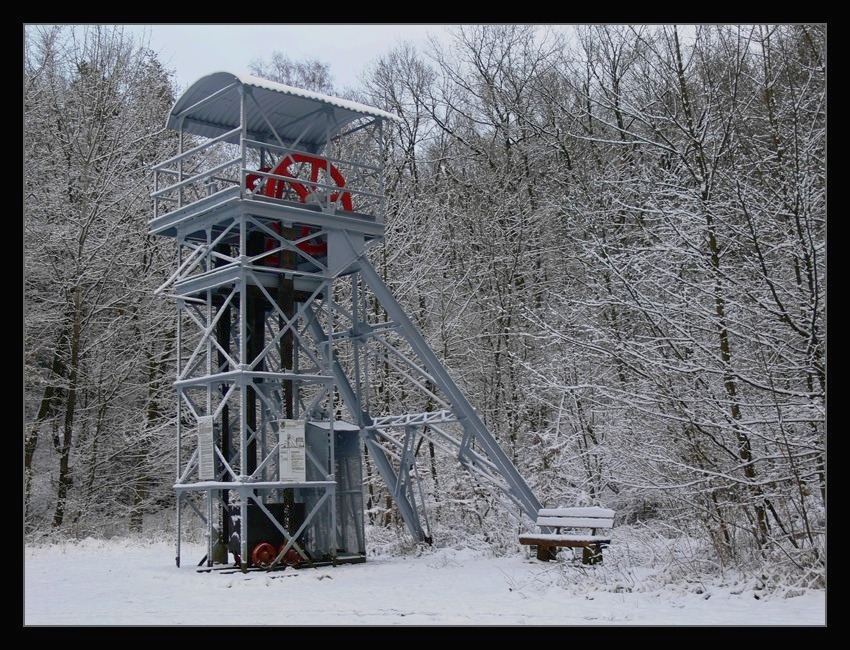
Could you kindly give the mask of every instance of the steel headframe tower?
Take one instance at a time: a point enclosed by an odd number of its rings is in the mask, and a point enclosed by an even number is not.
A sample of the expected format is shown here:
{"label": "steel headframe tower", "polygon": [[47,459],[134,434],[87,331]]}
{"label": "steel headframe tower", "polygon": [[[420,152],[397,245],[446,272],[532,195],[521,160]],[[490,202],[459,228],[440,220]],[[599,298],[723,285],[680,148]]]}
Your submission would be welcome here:
{"label": "steel headframe tower", "polygon": [[[367,252],[384,238],[384,213],[382,125],[396,116],[371,107],[251,77],[219,72],[200,79],[181,96],[168,116],[167,126],[178,132],[179,152],[155,167],[151,234],[176,238],[176,270],[159,291],[175,297],[177,309],[177,562],[179,567],[183,511],[190,508],[204,523],[208,537],[207,567],[226,560],[225,544],[245,571],[249,565],[273,567],[281,563],[358,561],[364,559],[361,441],[388,488],[401,515],[415,539],[430,541],[430,529],[415,451],[423,437],[450,454],[517,517],[533,521],[541,505],[368,259]],[[383,385],[401,386],[410,412],[385,412],[390,400],[374,399],[370,384],[379,373]]]}

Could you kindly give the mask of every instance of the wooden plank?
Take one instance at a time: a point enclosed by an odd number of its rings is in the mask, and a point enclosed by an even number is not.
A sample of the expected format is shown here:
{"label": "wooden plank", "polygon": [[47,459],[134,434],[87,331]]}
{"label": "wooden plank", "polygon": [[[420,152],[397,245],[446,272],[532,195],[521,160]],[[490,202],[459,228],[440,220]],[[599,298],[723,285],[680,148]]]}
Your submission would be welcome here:
{"label": "wooden plank", "polygon": [[557,547],[574,548],[590,548],[597,549],[600,545],[607,546],[599,542],[577,541],[553,543],[553,542],[544,540],[545,544],[538,540],[521,541],[522,545],[536,546],[539,548],[548,548],[553,549]]}
{"label": "wooden plank", "polygon": [[519,536],[520,543],[526,545],[556,545],[560,546],[573,545],[583,545],[610,544],[612,538],[603,536],[546,534],[525,534]]}
{"label": "wooden plank", "polygon": [[553,527],[578,528],[613,528],[613,518],[568,517],[539,516],[536,522],[538,526]]}

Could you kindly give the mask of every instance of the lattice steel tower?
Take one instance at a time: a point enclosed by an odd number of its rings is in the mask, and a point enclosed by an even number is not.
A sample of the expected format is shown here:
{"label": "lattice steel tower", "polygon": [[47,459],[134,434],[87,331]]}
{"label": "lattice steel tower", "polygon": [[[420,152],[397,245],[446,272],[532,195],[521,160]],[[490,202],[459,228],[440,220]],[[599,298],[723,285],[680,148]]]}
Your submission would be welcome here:
{"label": "lattice steel tower", "polygon": [[[366,251],[382,241],[384,230],[382,125],[395,116],[371,107],[251,77],[221,72],[200,79],[174,104],[166,125],[178,132],[179,152],[155,167],[151,234],[176,238],[178,267],[160,291],[174,296],[177,308],[177,562],[179,566],[183,511],[192,510],[205,525],[209,540],[206,565],[226,561],[228,549],[242,568],[304,563],[362,561],[365,557],[361,454],[363,442],[414,538],[430,541],[430,529],[414,449],[423,437],[449,452],[518,517],[536,518],[540,503],[370,263]],[[370,381],[378,363],[383,373],[392,372],[416,412],[387,413],[370,396]]]}

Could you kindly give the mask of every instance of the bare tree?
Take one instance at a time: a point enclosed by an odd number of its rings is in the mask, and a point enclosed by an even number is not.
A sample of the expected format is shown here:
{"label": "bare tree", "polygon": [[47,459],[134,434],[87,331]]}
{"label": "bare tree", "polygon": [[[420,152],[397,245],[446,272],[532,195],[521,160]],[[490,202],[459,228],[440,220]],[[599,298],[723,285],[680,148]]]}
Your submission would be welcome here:
{"label": "bare tree", "polygon": [[[564,317],[562,327],[540,321],[541,329],[562,341],[564,354],[589,354],[597,369],[562,385],[594,385],[594,411],[617,413],[610,457],[628,458],[610,478],[630,495],[651,495],[688,528],[694,520],[703,522],[721,558],[735,557],[750,547],[769,555],[806,546],[817,558],[822,541],[811,488],[822,485],[823,395],[818,378],[819,333],[823,315],[823,121],[822,34],[818,28],[702,27],[687,31],[672,26],[659,28],[586,28],[567,81],[576,101],[549,95],[550,103],[563,108],[565,132],[582,144],[591,184],[572,183],[570,221],[565,233],[583,260],[585,287],[579,292],[560,292],[578,318]],[[765,84],[776,90],[786,74],[791,89],[781,110]],[[781,59],[785,67],[771,71],[765,61]],[[558,145],[560,132],[549,126],[546,133]],[[795,163],[782,157],[787,146]]]}
{"label": "bare tree", "polygon": [[[144,420],[146,396],[158,390],[161,360],[171,352],[158,337],[164,305],[151,295],[168,252],[147,239],[149,165],[160,156],[166,136],[161,120],[173,100],[170,80],[151,52],[117,30],[99,26],[77,28],[33,26],[26,29],[25,90],[25,277],[26,319],[25,342],[27,412],[25,454],[27,511],[31,526],[43,520],[49,499],[53,499],[51,522],[54,528],[62,527],[72,509],[77,523],[91,510],[83,495],[117,512],[123,496],[115,486],[134,484],[145,463],[134,463],[130,482],[112,475],[126,449],[117,441]],[[41,431],[51,431],[52,447],[44,446]],[[34,499],[33,484],[39,483],[38,499]],[[105,485],[96,485],[99,476],[105,477]]]}
{"label": "bare tree", "polygon": [[255,59],[250,62],[249,69],[252,74],[269,80],[299,88],[330,94],[334,92],[333,78],[331,74],[329,64],[315,59],[293,60],[285,54],[279,51],[274,51],[268,60],[260,59]]}

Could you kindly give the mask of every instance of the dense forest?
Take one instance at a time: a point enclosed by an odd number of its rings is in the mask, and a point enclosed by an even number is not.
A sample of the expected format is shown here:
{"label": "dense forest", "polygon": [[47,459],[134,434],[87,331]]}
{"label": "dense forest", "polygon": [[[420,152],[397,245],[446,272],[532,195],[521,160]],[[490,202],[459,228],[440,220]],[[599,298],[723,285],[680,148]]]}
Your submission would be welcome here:
{"label": "dense forest", "polygon": [[[373,261],[545,505],[602,505],[617,509],[619,526],[652,525],[666,539],[691,539],[706,567],[780,565],[800,575],[824,576],[826,503],[826,26],[801,24],[741,26],[463,26],[423,51],[403,44],[373,62],[349,97],[401,116],[386,132],[387,238]],[[125,534],[173,526],[174,431],[174,308],[168,299],[153,292],[173,271],[173,241],[149,238],[151,166],[175,153],[174,135],[163,128],[177,93],[172,77],[149,48],[114,26],[29,26],[24,33],[24,523],[28,539]],[[451,540],[483,534],[494,547],[515,545],[516,526],[452,464],[433,464],[435,531]],[[319,61],[293,61],[279,52],[269,61],[252,61],[253,73],[292,85],[334,93],[332,70]],[[380,483],[368,480],[370,525],[405,534]]]}

